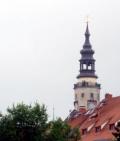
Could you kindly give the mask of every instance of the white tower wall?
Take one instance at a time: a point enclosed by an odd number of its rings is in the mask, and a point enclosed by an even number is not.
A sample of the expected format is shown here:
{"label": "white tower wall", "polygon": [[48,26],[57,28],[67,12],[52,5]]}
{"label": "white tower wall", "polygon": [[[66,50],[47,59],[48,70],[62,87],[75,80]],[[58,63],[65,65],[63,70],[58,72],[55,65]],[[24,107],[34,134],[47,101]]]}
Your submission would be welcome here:
{"label": "white tower wall", "polygon": [[[75,101],[77,102],[77,106],[75,106],[75,109],[78,110],[83,107],[83,108],[87,109],[91,109],[92,108],[97,104],[99,103],[100,99],[100,89],[97,85],[96,80],[93,78],[89,78],[85,79],[83,77],[80,81],[80,78],[77,84],[76,82],[77,88],[74,89],[75,93]],[[86,86],[82,86],[82,82],[87,82],[85,83],[89,85]]]}

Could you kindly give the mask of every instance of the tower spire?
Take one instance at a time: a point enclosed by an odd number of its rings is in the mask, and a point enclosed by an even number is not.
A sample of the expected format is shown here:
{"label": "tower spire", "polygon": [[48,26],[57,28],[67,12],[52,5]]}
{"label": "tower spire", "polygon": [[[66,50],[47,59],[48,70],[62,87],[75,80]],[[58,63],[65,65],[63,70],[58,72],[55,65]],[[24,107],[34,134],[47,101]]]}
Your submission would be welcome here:
{"label": "tower spire", "polygon": [[85,48],[89,48],[87,47],[91,48],[91,45],[89,40],[90,36],[89,28],[88,24],[88,20],[87,22],[85,34],[85,42],[83,46]]}
{"label": "tower spire", "polygon": [[95,60],[93,56],[94,52],[94,49],[93,51],[92,47],[90,43],[90,39],[89,41],[90,34],[89,30],[88,21],[87,22],[85,34],[85,41],[83,47],[83,49],[79,52],[81,53],[80,66],[80,73],[77,77],[77,78],[84,77],[92,77],[97,78],[97,76],[95,74]]}
{"label": "tower spire", "polygon": [[85,35],[88,36],[90,36],[89,28],[88,24],[88,20],[86,23],[87,24],[86,29]]}

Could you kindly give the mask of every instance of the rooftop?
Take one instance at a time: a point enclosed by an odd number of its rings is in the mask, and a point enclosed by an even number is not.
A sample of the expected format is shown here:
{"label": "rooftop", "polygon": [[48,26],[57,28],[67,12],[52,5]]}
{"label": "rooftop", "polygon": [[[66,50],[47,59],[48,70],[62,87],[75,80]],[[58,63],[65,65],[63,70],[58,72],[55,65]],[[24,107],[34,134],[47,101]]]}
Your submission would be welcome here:
{"label": "rooftop", "polygon": [[86,111],[82,109],[83,110],[77,111],[72,111],[67,119],[69,124],[73,127],[79,127],[81,132],[82,137],[82,141],[93,141],[108,140],[113,139],[112,131],[113,131],[116,124],[120,119],[120,96],[114,97],[113,98],[111,94],[106,94],[105,97],[94,109]]}

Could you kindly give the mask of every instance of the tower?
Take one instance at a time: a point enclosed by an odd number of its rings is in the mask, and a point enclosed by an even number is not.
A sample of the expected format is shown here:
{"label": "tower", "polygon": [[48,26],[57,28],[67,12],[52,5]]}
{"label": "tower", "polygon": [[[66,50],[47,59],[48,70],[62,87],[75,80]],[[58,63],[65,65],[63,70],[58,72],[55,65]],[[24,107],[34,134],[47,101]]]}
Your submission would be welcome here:
{"label": "tower", "polygon": [[87,24],[85,34],[85,42],[81,51],[80,50],[81,58],[79,61],[80,63],[80,68],[79,75],[77,77],[77,82],[78,83],[74,84],[75,97],[74,106],[76,110],[80,110],[80,108],[85,108],[87,110],[94,108],[99,102],[100,100],[100,84],[97,83],[97,78],[98,78],[96,74],[95,73],[95,60],[93,56],[94,54],[94,50],[93,50],[89,40],[90,36],[89,28],[88,25],[88,21]]}

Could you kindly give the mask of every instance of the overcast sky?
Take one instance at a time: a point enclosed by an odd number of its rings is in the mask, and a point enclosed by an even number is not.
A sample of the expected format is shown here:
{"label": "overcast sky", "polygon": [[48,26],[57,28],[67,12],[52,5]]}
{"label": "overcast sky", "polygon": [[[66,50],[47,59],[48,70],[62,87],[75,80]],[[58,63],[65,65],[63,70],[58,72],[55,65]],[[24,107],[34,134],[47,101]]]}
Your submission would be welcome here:
{"label": "overcast sky", "polygon": [[96,69],[96,73],[99,77],[98,81],[102,84],[101,99],[104,98],[104,94],[108,92],[112,93],[115,96],[120,95],[120,0],[47,0],[1,0],[0,3],[0,111],[4,112],[6,108],[14,103],[17,103],[22,101],[28,104],[32,103],[36,101],[43,103],[47,106],[50,119],[52,119],[53,104],[55,108],[55,116],[58,117],[60,116],[64,118],[68,115],[70,109],[73,109],[74,94],[73,85],[76,81],[76,76],[78,75],[79,67],[80,51],[84,42],[84,34],[86,25],[85,20],[86,15],[90,15],[90,21],[89,25],[91,36],[91,41],[94,51],[95,49]]}

